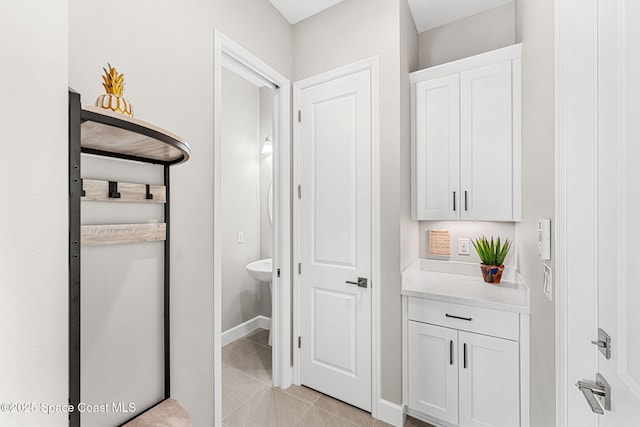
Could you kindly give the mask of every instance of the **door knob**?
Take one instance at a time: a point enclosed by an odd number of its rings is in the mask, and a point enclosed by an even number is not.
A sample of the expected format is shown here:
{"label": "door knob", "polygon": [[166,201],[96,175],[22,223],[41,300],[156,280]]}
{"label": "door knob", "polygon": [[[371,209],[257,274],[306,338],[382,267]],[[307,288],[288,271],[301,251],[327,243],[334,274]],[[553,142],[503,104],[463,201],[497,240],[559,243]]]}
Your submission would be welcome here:
{"label": "door knob", "polygon": [[347,284],[352,284],[362,288],[367,288],[368,286],[368,280],[367,278],[359,277],[358,278],[357,282],[351,281],[346,281]]}

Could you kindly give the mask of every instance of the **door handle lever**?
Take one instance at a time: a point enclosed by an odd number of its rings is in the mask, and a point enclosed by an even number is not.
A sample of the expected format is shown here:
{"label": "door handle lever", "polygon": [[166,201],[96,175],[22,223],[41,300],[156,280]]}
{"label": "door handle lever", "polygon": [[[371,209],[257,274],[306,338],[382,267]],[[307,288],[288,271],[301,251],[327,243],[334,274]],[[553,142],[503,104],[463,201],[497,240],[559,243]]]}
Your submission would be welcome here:
{"label": "door handle lever", "polygon": [[344,283],[355,285],[362,288],[367,288],[368,286],[368,280],[367,278],[359,277],[358,278],[357,282],[351,281],[347,281]]}
{"label": "door handle lever", "polygon": [[588,381],[578,381],[576,385],[582,393],[590,406],[592,411],[593,412],[600,415],[604,414],[604,410],[611,411],[611,388],[609,384],[600,373],[596,373],[596,383]]}

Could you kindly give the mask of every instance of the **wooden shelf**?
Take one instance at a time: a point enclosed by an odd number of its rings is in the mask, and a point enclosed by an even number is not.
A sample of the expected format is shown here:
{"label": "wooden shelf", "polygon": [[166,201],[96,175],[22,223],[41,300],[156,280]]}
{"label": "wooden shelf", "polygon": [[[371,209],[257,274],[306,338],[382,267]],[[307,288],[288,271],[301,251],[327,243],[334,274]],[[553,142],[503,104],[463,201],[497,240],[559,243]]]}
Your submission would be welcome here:
{"label": "wooden shelf", "polygon": [[188,160],[191,152],[189,144],[178,136],[144,121],[97,107],[82,105],[81,110],[81,150],[86,153],[169,165],[182,163]]}
{"label": "wooden shelf", "polygon": [[147,191],[146,184],[142,184],[118,182],[118,191],[120,194],[120,198],[115,198],[109,197],[109,181],[101,180],[83,179],[82,184],[82,188],[86,193],[80,200],[85,201],[129,202],[156,203],[166,203],[166,190],[165,186],[159,185],[149,185],[149,192],[153,198],[147,200]]}
{"label": "wooden shelf", "polygon": [[85,225],[81,226],[81,246],[93,246],[119,244],[134,243],[153,241],[162,241],[166,240],[166,223],[150,223],[148,224],[120,224],[98,225]]}

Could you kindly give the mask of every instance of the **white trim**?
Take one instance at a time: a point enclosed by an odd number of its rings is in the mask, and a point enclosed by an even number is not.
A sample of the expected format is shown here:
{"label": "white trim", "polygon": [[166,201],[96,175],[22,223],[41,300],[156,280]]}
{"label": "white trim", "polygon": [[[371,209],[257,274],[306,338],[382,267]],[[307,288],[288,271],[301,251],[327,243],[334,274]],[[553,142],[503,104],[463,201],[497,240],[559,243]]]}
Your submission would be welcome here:
{"label": "white trim", "polygon": [[[291,88],[290,81],[244,48],[216,29],[214,33],[214,181],[213,185],[214,193],[213,221],[214,225],[213,259],[214,275],[214,362],[214,415],[215,425],[222,425],[221,349],[222,345],[221,314],[222,310],[221,299],[221,207],[222,147],[221,126],[222,66],[230,59],[245,67],[254,74],[278,87],[274,97],[274,126],[272,138],[274,149],[273,157],[274,207],[274,217],[273,260],[274,268],[272,292],[272,319],[273,323],[272,336],[272,382],[276,387],[287,388],[292,383],[292,370],[289,357],[292,346],[290,328],[291,273],[290,194],[290,160],[291,156],[290,129],[291,112],[290,107]],[[275,274],[276,269],[280,269],[282,275],[278,278]]]}
{"label": "white trim", "polygon": [[260,315],[227,330],[222,333],[222,347],[245,336],[258,329],[262,329],[271,330],[271,319],[265,316]]}
{"label": "white trim", "polygon": [[388,401],[381,398],[378,403],[378,413],[376,418],[387,423],[392,425],[396,427],[402,427],[404,424],[405,415],[402,406]]}
{"label": "white trim", "polygon": [[497,63],[504,61],[514,60],[521,57],[522,44],[520,43],[491,51],[428,68],[410,73],[410,83],[414,84],[422,81],[445,76]]}
{"label": "white trim", "polygon": [[[371,315],[372,327],[371,331],[372,359],[372,416],[376,418],[380,409],[381,396],[380,371],[381,346],[380,331],[380,291],[381,285],[380,256],[380,188],[379,123],[379,57],[376,56],[295,82],[293,86],[293,100],[294,112],[300,108],[300,91],[306,88],[365,70],[371,70],[372,133],[371,158],[371,201],[372,205],[371,228],[371,254],[372,258],[371,267],[372,271],[371,284],[372,300]],[[293,274],[293,314],[294,318],[293,335],[299,337],[300,310],[299,275]],[[299,141],[299,126],[296,119],[293,128],[293,141],[294,153],[293,182],[295,187],[300,181],[298,151],[296,148]],[[298,199],[294,197],[293,208],[293,235],[300,236],[299,212],[300,206]],[[294,350],[293,365],[293,383],[300,385],[300,374],[299,351],[296,346]],[[300,245],[297,236],[293,241],[293,258],[299,261]]]}

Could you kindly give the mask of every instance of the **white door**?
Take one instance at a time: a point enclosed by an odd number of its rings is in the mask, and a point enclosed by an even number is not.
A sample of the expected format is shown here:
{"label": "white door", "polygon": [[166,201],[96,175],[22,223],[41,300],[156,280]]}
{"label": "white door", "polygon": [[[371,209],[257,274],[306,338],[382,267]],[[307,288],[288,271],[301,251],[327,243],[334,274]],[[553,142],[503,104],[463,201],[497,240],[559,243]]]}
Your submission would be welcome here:
{"label": "white door", "polygon": [[[599,417],[600,427],[628,427],[640,425],[640,285],[640,265],[635,258],[637,250],[636,245],[640,238],[640,167],[640,55],[638,51],[640,12],[640,3],[636,0],[621,0],[617,2],[604,2],[599,11],[600,32],[599,37],[599,79],[600,88],[598,112],[599,138],[599,198],[598,293],[599,299],[598,326],[612,337],[612,348],[610,360],[598,350],[597,355],[599,372],[611,386],[612,408]],[[593,330],[593,339],[597,339],[597,332]],[[623,55],[616,58],[615,52],[619,52]]]}
{"label": "white door", "polygon": [[[640,425],[640,290],[638,284],[640,265],[636,259],[636,243],[640,237],[640,167],[640,53],[637,48],[640,37],[640,3],[636,0],[565,0],[559,18],[560,72],[558,76],[561,109],[556,116],[560,122],[559,177],[562,194],[559,218],[566,221],[559,229],[559,273],[558,300],[560,325],[560,389],[559,402],[564,403],[558,418],[563,427],[635,427]],[[595,382],[597,372],[611,385],[610,406],[586,387],[584,395],[575,385],[577,381]],[[598,345],[598,327],[611,336],[610,357]]]}
{"label": "white door", "polygon": [[515,427],[520,425],[519,364],[519,342],[460,331],[458,337],[458,346],[460,363],[459,374],[459,409],[460,427]]}
{"label": "white door", "polygon": [[460,148],[459,81],[459,73],[415,84],[415,109],[413,118],[415,131],[415,158],[414,162],[415,171],[414,219],[427,220],[451,220],[460,218],[460,161],[459,152]]}
{"label": "white door", "polygon": [[408,370],[411,374],[408,378],[408,406],[414,410],[455,425],[458,423],[458,369],[460,362],[458,358],[458,330],[456,330],[412,321],[408,321]]}
{"label": "white door", "polygon": [[300,378],[302,384],[366,410],[371,411],[371,254],[371,127],[372,122],[371,71],[365,70],[300,90],[300,107],[301,113],[299,151],[300,202],[299,206],[300,224]]}
{"label": "white door", "polygon": [[461,216],[462,220],[498,220],[509,221],[513,219],[513,179],[512,96],[511,60],[460,73],[460,129]]}

